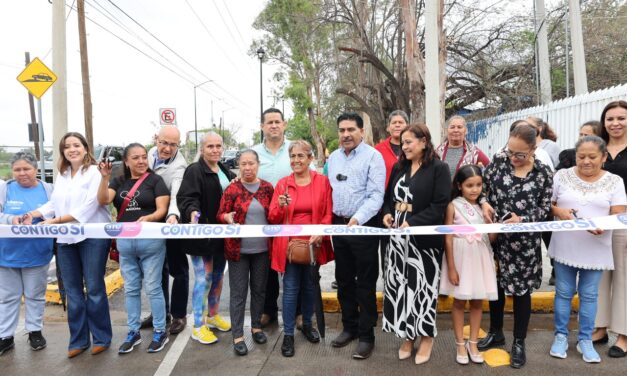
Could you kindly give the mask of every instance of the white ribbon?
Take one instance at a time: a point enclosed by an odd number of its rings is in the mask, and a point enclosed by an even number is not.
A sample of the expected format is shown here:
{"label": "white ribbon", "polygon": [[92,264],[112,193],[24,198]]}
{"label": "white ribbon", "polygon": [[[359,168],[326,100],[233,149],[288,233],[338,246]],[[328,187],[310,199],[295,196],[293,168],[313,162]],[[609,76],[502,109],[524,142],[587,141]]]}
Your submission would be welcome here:
{"label": "white ribbon", "polygon": [[56,225],[0,225],[0,238],[60,238],[70,236],[84,236],[88,238],[130,238],[143,239],[166,238],[232,238],[325,235],[344,235],[348,236],[361,235],[379,236],[384,235],[427,235],[493,233],[508,233],[549,231],[556,232],[601,229],[606,230],[627,229],[627,214],[563,221],[505,224],[420,226],[394,229],[378,228],[362,226],[330,225],[210,225],[179,224],[175,225],[150,222],[93,223],[84,224],[72,223]]}

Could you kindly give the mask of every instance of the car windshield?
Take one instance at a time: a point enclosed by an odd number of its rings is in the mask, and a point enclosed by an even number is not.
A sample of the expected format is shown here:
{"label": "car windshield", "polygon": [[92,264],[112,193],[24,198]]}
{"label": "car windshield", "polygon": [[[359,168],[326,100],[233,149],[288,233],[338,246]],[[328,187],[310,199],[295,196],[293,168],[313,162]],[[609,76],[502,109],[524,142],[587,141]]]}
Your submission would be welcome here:
{"label": "car windshield", "polygon": [[224,152],[223,157],[226,158],[231,158],[236,156],[237,152],[238,151],[232,150],[228,150]]}

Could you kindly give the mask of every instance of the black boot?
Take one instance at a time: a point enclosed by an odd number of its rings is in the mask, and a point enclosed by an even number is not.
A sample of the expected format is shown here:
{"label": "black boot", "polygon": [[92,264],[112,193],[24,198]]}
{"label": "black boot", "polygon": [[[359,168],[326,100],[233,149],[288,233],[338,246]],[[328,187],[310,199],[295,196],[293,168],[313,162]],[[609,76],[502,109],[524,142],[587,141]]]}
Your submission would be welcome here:
{"label": "black boot", "polygon": [[526,362],[526,358],[525,347],[524,339],[519,338],[515,338],[513,343],[512,348],[510,355],[511,359],[511,367],[516,369],[520,368],[524,366]]}
{"label": "black boot", "polygon": [[479,351],[485,351],[491,348],[499,346],[503,346],[505,343],[505,339],[502,329],[497,331],[489,331],[486,336],[479,341],[477,345]]}
{"label": "black boot", "polygon": [[284,335],[284,339],[281,348],[282,355],[285,357],[290,357],[294,356],[295,351],[294,348],[294,336],[292,335]]}

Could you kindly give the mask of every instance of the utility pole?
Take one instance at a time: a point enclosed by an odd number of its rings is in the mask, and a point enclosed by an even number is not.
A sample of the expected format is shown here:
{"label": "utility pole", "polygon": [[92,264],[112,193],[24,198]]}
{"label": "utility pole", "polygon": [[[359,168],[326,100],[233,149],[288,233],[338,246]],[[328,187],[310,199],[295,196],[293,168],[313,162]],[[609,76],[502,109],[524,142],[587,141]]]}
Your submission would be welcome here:
{"label": "utility pole", "polygon": [[573,53],[573,70],[575,95],[583,94],[588,92],[585,56],[584,50],[582,30],[581,13],[579,0],[569,0],[569,10],[571,29],[571,42]]}
{"label": "utility pole", "polygon": [[83,92],[84,112],[85,134],[88,143],[92,152],[94,151],[92,106],[91,97],[88,58],[87,41],[86,33],[84,0],[77,0],[77,6],[79,37],[81,64],[81,68]]}
{"label": "utility pole", "polygon": [[[29,125],[29,133],[32,137],[32,142],[34,143],[34,147],[36,159],[40,159],[39,138],[38,126],[36,117],[35,112],[33,95],[29,91],[28,93],[29,105],[31,122]],[[25,65],[27,66],[31,62],[30,57],[30,53],[25,51]]]}
{"label": "utility pole", "polygon": [[548,25],[546,21],[544,0],[534,0],[535,16],[535,20],[537,25],[536,30],[536,56],[539,72],[540,94],[540,104],[546,104],[552,102],[552,94],[550,72],[550,65],[548,47],[548,36],[547,29]]}
{"label": "utility pole", "polygon": [[440,145],[443,121],[442,123],[441,98],[442,95],[440,82],[441,68],[439,60],[440,38],[441,34],[438,25],[440,16],[442,0],[433,0],[429,1],[425,1],[425,101],[425,115],[426,123],[430,131],[433,145]]}
{"label": "utility pole", "polygon": [[569,16],[568,11],[564,20],[565,30],[564,38],[565,44],[565,79],[566,93],[566,97],[570,97],[570,79],[569,58],[570,53],[569,38],[570,38],[569,33],[569,24],[568,20]]}
{"label": "utility pole", "polygon": [[66,56],[66,33],[65,4],[65,0],[52,0],[53,5],[52,20],[52,42],[53,70],[58,77],[56,83],[52,86],[53,116],[53,149],[54,161],[60,158],[58,146],[62,137],[67,131],[68,118],[67,111],[67,79]]}

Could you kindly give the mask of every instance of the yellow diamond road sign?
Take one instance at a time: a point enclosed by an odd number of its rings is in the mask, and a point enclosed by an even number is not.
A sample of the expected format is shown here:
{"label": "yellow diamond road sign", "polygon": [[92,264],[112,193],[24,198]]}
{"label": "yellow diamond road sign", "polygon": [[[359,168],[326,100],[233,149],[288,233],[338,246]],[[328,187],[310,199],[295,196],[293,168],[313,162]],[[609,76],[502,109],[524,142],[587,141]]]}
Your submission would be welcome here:
{"label": "yellow diamond road sign", "polygon": [[35,58],[17,77],[17,80],[25,86],[32,95],[39,99],[54,83],[57,79],[57,77],[39,58]]}

